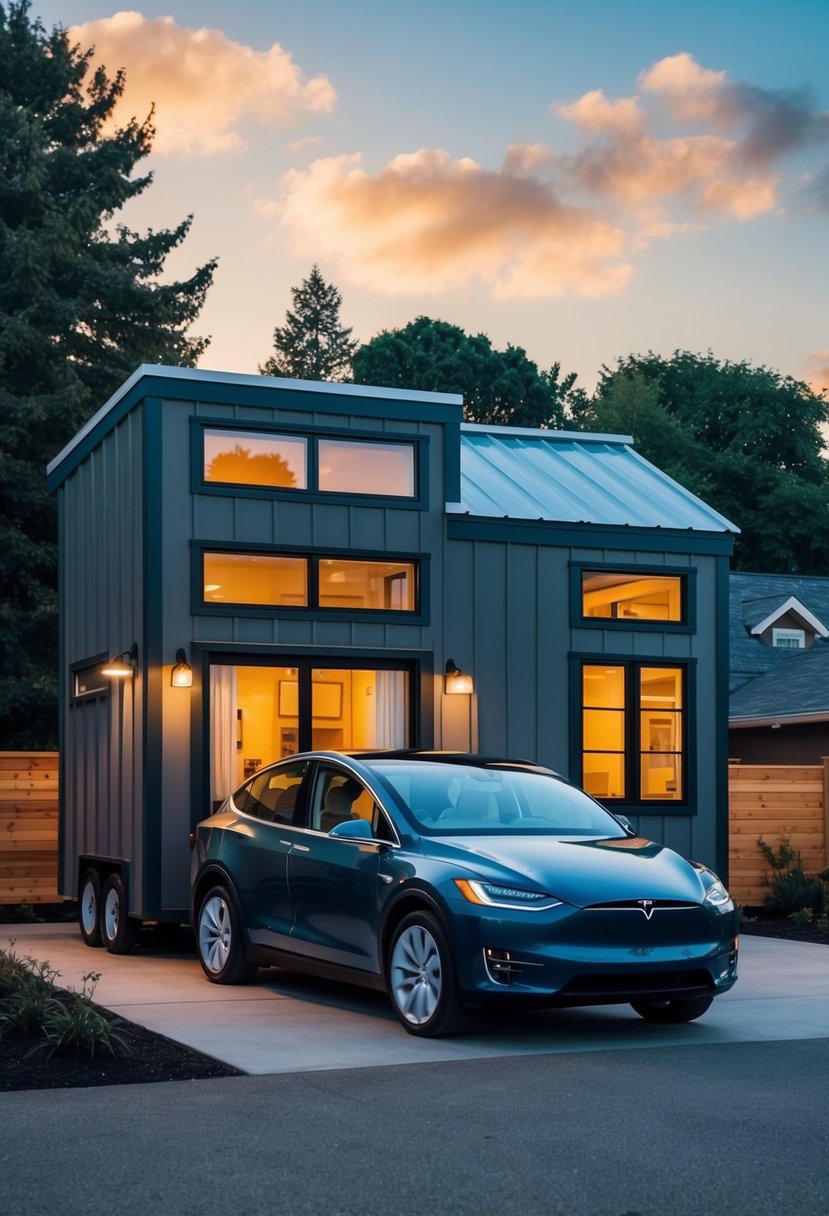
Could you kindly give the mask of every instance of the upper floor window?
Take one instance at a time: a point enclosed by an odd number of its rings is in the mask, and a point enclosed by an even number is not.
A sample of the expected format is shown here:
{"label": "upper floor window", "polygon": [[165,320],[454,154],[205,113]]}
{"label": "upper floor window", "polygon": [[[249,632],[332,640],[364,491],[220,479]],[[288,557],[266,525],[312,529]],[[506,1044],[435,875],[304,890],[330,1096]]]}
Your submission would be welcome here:
{"label": "upper floor window", "polygon": [[582,614],[584,618],[598,618],[611,620],[682,623],[685,619],[684,577],[680,575],[666,575],[600,570],[582,570]]}
{"label": "upper floor window", "polygon": [[238,484],[265,487],[279,487],[303,490],[307,488],[308,440],[302,437],[270,434],[237,430],[215,430],[206,428],[204,432],[203,475],[205,482]]}
{"label": "upper floor window", "polygon": [[413,442],[294,434],[219,427],[202,427],[201,480],[205,486],[243,486],[255,490],[281,490],[413,499],[417,495],[416,458],[417,443]]}
{"label": "upper floor window", "polygon": [[202,554],[202,594],[204,604],[332,609],[413,613],[417,611],[419,562],[411,560],[377,560],[255,552],[235,552],[204,550]]}
{"label": "upper floor window", "polygon": [[772,644],[774,648],[795,649],[804,649],[806,645],[805,635],[805,631],[801,629],[781,628],[774,628],[772,631]]}

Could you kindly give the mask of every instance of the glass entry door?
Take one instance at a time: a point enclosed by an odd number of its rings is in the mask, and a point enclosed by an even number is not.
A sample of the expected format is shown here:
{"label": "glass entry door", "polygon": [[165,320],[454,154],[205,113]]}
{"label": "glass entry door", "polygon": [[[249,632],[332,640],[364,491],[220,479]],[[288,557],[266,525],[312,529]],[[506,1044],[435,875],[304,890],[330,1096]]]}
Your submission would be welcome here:
{"label": "glass entry door", "polygon": [[214,805],[234,790],[243,780],[265,764],[308,749],[345,750],[411,746],[410,673],[404,669],[319,666],[306,659],[287,666],[210,664],[210,744],[211,798]]}

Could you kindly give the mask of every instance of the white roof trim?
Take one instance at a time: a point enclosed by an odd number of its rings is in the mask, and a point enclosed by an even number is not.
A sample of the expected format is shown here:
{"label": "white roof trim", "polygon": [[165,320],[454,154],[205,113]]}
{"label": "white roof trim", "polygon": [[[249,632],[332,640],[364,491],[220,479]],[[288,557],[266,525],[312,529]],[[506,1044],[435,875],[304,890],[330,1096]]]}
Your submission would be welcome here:
{"label": "white roof trim", "polygon": [[781,605],[770,614],[762,621],[752,628],[751,635],[758,636],[763,633],[784,615],[788,612],[792,612],[801,618],[815,634],[823,638],[829,637],[829,631],[818,618],[807,609],[793,594]]}
{"label": "white roof trim", "polygon": [[159,378],[227,385],[236,387],[249,386],[261,387],[265,384],[295,391],[440,404],[463,405],[463,395],[319,381],[307,381],[263,376],[258,374],[222,372],[155,364],[142,364],[121,386],[47,466],[47,474],[51,474],[71,452],[142,378]]}
{"label": "white roof trim", "polygon": [[796,714],[778,714],[735,716],[729,718],[729,728],[736,729],[764,726],[770,726],[776,723],[782,726],[824,722],[829,720],[829,707],[823,711],[814,711],[810,713]]}
{"label": "white roof trim", "polygon": [[611,443],[629,446],[633,446],[634,438],[628,435],[562,431],[549,429],[503,426],[495,424],[481,424],[462,422],[461,432],[484,432],[493,436],[523,436],[544,441],[560,441],[590,443]]}

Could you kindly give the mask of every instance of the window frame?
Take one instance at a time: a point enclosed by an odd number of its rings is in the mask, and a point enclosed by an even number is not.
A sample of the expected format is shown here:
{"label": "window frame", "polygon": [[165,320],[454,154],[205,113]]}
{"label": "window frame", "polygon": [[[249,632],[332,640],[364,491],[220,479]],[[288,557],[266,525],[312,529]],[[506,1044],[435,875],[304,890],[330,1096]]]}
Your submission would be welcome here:
{"label": "window frame", "polygon": [[[386,623],[429,624],[430,583],[430,554],[292,546],[259,545],[236,542],[195,541],[191,542],[191,610],[194,615],[211,615],[241,617],[342,620],[362,620]],[[204,553],[303,558],[307,561],[308,605],[275,605],[209,601],[204,599]],[[414,565],[414,609],[328,607],[319,605],[319,561],[328,559],[372,563],[409,563]]]}
{"label": "window frame", "polygon": [[[571,720],[576,724],[571,736],[570,769],[574,780],[583,788],[584,771],[583,766],[584,743],[583,716],[583,671],[586,666],[608,666],[625,668],[624,748],[625,798],[594,798],[609,810],[641,815],[696,814],[697,791],[696,684],[696,659],[662,655],[651,656],[592,653],[571,654],[570,685]],[[682,675],[682,747],[681,752],[684,780],[683,798],[678,799],[641,798],[641,682],[640,670],[653,668],[681,669]]]}
{"label": "window frame", "polygon": [[[772,648],[784,650],[803,650],[807,649],[806,642],[806,633],[805,629],[801,629],[784,627],[772,627]],[[799,643],[795,646],[780,645],[779,642],[795,640]]]}
{"label": "window frame", "polygon": [[[697,569],[693,567],[630,564],[598,560],[594,562],[581,560],[569,563],[570,577],[570,618],[572,627],[618,631],[628,631],[690,634],[696,632],[696,587]],[[583,577],[585,573],[629,575],[647,578],[657,576],[681,578],[681,591],[682,619],[677,621],[585,616],[583,610]]]}
{"label": "window frame", "polygon": [[80,672],[102,667],[109,661],[110,655],[106,653],[96,655],[69,664],[69,702],[73,705],[87,704],[95,701],[109,698],[111,691],[111,682],[107,677],[102,676],[103,682],[100,687],[93,688],[81,693],[77,693],[77,677]]}
{"label": "window frame", "polygon": [[[193,493],[235,497],[333,503],[363,503],[382,507],[393,506],[428,510],[428,482],[429,436],[410,432],[381,431],[327,426],[317,429],[310,425],[266,423],[244,419],[212,418],[192,416],[191,421],[190,442],[191,488]],[[204,434],[206,430],[236,432],[247,432],[256,437],[280,436],[303,439],[307,442],[306,488],[256,486],[243,483],[205,481],[204,475]],[[413,448],[414,495],[408,496],[319,490],[318,485],[318,442],[321,438],[356,443],[397,444]]]}

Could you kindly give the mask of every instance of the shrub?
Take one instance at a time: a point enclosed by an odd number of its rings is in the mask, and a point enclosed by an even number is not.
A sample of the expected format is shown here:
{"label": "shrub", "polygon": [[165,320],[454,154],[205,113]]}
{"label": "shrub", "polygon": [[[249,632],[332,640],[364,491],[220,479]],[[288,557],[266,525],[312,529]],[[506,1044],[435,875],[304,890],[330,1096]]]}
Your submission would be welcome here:
{"label": "shrub", "polygon": [[784,835],[776,850],[761,837],[757,842],[772,872],[772,878],[764,881],[770,892],[765,898],[765,905],[772,915],[783,917],[809,909],[815,914],[820,914],[824,906],[824,891],[822,881],[816,877],[807,877],[803,870],[800,852],[792,848],[789,835]]}

